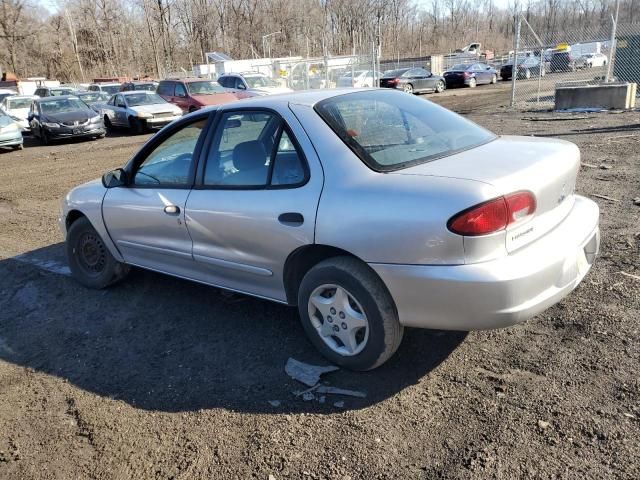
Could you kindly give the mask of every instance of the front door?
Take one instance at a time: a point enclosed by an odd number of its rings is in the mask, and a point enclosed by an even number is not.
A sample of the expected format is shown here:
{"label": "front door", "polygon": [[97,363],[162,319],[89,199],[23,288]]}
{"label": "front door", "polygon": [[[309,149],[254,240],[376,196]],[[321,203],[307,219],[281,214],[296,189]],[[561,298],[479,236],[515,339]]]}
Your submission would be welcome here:
{"label": "front door", "polygon": [[286,300],[283,285],[283,268],[289,254],[300,247],[314,242],[315,216],[323,181],[322,171],[315,152],[298,121],[288,110],[279,113],[254,110],[227,110],[221,114],[204,167],[187,202],[186,222],[193,241],[193,256],[201,275],[200,280],[217,285],[282,301]]}
{"label": "front door", "polygon": [[137,159],[131,169],[129,182],[127,186],[108,189],[103,201],[103,217],[109,234],[127,263],[177,275],[187,276],[193,262],[191,253],[192,243],[185,222],[185,206],[193,183],[195,155],[206,123],[206,118],[202,118],[168,132],[145,149],[146,154]]}

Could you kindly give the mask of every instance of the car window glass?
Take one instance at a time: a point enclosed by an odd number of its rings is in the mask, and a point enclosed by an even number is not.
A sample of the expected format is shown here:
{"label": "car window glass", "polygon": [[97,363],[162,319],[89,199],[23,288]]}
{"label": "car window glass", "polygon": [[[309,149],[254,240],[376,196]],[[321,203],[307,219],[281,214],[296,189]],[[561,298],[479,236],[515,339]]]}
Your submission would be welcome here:
{"label": "car window glass", "polygon": [[204,184],[212,186],[266,186],[269,172],[269,161],[273,148],[274,139],[280,119],[273,114],[261,112],[230,112],[223,115],[219,128],[206,164],[204,179]]}
{"label": "car window glass", "polygon": [[305,173],[301,157],[294,144],[291,140],[286,130],[283,130],[278,145],[274,161],[271,184],[274,185],[295,185],[304,182]]}
{"label": "car window glass", "polygon": [[334,97],[320,102],[314,108],[344,142],[371,168],[379,170],[391,170],[443,157],[459,151],[471,148],[495,139],[494,135],[460,116],[430,102],[391,92],[376,92],[375,97],[368,92],[359,92]]}
{"label": "car window glass", "polygon": [[206,119],[202,119],[188,125],[175,132],[156,146],[138,168],[134,176],[134,185],[157,185],[184,186],[189,182],[189,175],[193,161],[193,156],[197,142],[206,124]]}
{"label": "car window glass", "polygon": [[123,96],[121,95],[117,95],[116,98],[116,106],[125,106],[125,102]]}
{"label": "car window glass", "polygon": [[186,97],[186,90],[183,84],[179,83],[177,83],[175,87],[175,96],[182,97]]}
{"label": "car window glass", "polygon": [[230,77],[223,77],[218,80],[218,81],[222,86],[227,88],[231,87],[232,78]]}
{"label": "car window glass", "polygon": [[244,83],[242,79],[238,77],[236,77],[235,80],[235,88],[238,89],[244,89],[245,87]]}
{"label": "car window glass", "polygon": [[159,84],[157,93],[160,95],[168,96],[172,96],[173,95],[173,91],[172,84],[168,82],[163,82]]}

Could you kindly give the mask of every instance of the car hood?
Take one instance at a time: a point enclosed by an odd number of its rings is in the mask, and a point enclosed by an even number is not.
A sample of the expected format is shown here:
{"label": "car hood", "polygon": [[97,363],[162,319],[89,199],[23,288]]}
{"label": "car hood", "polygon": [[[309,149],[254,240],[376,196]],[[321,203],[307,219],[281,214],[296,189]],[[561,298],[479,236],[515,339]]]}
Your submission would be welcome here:
{"label": "car hood", "polygon": [[81,122],[86,122],[90,118],[96,117],[96,113],[88,109],[85,110],[79,110],[73,111],[54,114],[45,114],[42,116],[46,118],[46,121],[50,121],[58,123]]}
{"label": "car hood", "polygon": [[136,112],[141,112],[153,114],[158,113],[171,112],[175,112],[177,108],[173,105],[168,103],[162,103],[162,104],[140,105],[142,106],[129,107]]}
{"label": "car hood", "polygon": [[228,103],[238,100],[238,97],[234,93],[228,92],[217,93],[204,95],[193,95],[192,98],[204,105],[216,105]]}

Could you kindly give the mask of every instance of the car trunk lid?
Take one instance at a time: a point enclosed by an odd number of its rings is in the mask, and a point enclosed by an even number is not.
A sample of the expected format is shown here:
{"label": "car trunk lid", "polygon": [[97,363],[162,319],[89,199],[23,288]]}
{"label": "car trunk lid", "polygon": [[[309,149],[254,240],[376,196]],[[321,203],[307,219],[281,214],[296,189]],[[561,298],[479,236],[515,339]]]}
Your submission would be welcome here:
{"label": "car trunk lid", "polygon": [[498,196],[524,190],[532,192],[536,199],[536,211],[532,216],[520,222],[515,222],[506,228],[505,245],[507,251],[511,252],[539,238],[552,229],[566,217],[573,205],[575,184],[580,162],[580,154],[578,148],[572,143],[560,140],[529,137],[504,136],[486,144],[457,154],[394,172],[403,175],[425,175],[473,180],[493,185]]}

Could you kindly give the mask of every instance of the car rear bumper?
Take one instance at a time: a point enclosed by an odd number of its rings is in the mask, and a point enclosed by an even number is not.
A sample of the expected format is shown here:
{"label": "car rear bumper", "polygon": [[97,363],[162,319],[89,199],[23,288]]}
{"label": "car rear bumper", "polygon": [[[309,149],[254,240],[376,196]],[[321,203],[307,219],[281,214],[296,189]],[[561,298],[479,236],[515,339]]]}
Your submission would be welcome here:
{"label": "car rear bumper", "polygon": [[560,301],[578,285],[589,270],[599,251],[599,210],[597,204],[583,197],[576,196],[575,205],[569,214],[555,229],[536,241],[503,258],[477,264],[445,266],[370,264],[387,286],[396,304],[400,321],[404,326],[453,330],[479,330],[506,327],[529,319]]}
{"label": "car rear bumper", "polygon": [[152,118],[146,119],[146,123],[149,128],[159,128],[164,126],[181,117],[179,114],[174,116],[168,117]]}

